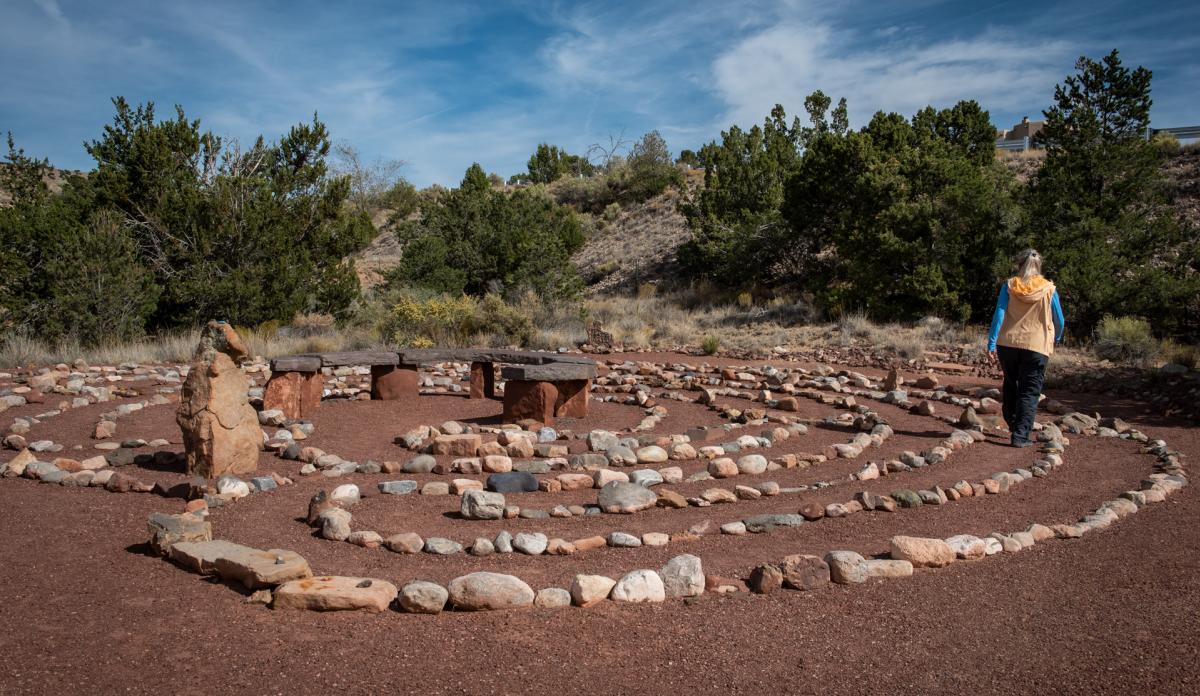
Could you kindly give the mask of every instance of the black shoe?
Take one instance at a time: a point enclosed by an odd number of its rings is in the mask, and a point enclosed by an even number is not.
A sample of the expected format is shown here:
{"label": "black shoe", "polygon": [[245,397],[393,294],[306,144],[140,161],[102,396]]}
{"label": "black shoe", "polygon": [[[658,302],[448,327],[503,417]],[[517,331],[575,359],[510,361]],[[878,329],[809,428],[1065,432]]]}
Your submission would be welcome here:
{"label": "black shoe", "polygon": [[1010,445],[1015,448],[1026,448],[1032,446],[1033,444],[1031,441],[1022,439],[1012,438]]}

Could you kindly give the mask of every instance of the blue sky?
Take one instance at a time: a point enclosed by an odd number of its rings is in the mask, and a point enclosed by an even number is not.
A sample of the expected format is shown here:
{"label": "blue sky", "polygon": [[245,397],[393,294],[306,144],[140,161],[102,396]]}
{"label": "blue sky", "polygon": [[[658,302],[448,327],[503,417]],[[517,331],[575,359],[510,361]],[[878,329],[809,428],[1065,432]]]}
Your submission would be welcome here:
{"label": "blue sky", "polygon": [[628,139],[658,128],[673,150],[699,147],[733,124],[759,123],[776,101],[796,113],[814,88],[848,99],[852,125],[861,125],[880,109],[910,115],[924,105],[947,106],[964,97],[978,99],[1002,128],[1027,115],[1037,118],[1079,55],[1100,56],[1116,46],[1128,65],[1142,64],[1155,70],[1153,122],[1160,127],[1200,124],[1200,2],[902,2],[849,0],[837,3],[791,0],[647,2],[433,2],[333,1],[0,0],[0,131],[12,129],[19,145],[63,168],[92,168],[81,143],[97,137],[113,113],[109,98],[121,94],[132,102],[154,100],[164,115],[176,103],[216,133],[248,141],[260,133],[274,139],[318,111],[334,138],[357,147],[367,159],[403,159],[405,175],[416,184],[456,184],[472,161],[506,176],[520,170],[538,142],[547,141],[577,153],[622,131]]}

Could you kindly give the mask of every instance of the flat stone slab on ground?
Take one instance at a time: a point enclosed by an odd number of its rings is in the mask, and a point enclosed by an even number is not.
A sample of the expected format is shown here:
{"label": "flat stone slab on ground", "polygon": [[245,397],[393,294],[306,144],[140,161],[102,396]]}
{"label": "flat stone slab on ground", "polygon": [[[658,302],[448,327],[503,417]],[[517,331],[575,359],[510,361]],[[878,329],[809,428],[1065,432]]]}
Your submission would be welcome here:
{"label": "flat stone slab on ground", "polygon": [[227,580],[240,582],[245,588],[250,590],[277,585],[291,581],[311,577],[312,573],[306,560],[294,552],[286,550],[274,549],[264,551],[247,547],[239,547],[227,551],[215,559],[214,564],[216,573]]}
{"label": "flat stone slab on ground", "polygon": [[208,574],[216,572],[216,560],[223,556],[256,550],[255,549],[224,540],[211,540],[207,541],[188,541],[175,543],[170,549],[169,558],[180,566],[197,573]]}
{"label": "flat stone slab on ground", "polygon": [[377,613],[385,611],[396,598],[398,593],[396,586],[384,580],[342,576],[318,576],[287,582],[276,589],[272,606],[276,609],[302,609],[318,611],[361,610]]}
{"label": "flat stone slab on ground", "polygon": [[164,513],[152,513],[148,519],[148,529],[150,536],[150,546],[161,555],[166,555],[174,544],[185,541],[208,541],[212,539],[211,527],[210,523],[188,514],[171,515]]}

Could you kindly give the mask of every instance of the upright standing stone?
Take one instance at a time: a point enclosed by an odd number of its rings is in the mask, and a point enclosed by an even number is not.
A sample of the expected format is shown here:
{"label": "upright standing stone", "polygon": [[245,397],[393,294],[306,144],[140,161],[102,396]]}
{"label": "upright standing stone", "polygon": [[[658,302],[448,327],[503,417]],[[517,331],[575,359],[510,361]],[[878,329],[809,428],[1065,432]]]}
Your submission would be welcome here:
{"label": "upright standing stone", "polygon": [[228,474],[243,475],[255,472],[263,438],[256,412],[247,399],[249,382],[234,360],[244,359],[247,350],[231,327],[223,322],[210,322],[203,331],[190,371],[183,385],[176,420],[181,429],[187,456],[187,473],[212,479]]}

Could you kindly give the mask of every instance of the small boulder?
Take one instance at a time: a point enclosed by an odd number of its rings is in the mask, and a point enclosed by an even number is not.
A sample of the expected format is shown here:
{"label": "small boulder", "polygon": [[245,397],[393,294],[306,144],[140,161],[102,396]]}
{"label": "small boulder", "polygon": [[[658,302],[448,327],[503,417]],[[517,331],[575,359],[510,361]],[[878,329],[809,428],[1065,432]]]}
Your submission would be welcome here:
{"label": "small boulder", "polygon": [[498,610],[531,606],[536,596],[534,592],[525,582],[514,576],[489,572],[476,572],[453,579],[448,586],[449,603],[458,610],[469,611]]}
{"label": "small boulder", "polygon": [[449,597],[448,591],[440,585],[426,581],[414,581],[404,586],[399,593],[398,602],[401,608],[408,613],[425,614],[438,614],[443,610]]}
{"label": "small boulder", "polygon": [[666,597],[665,587],[662,579],[656,571],[643,569],[629,572],[620,579],[613,588],[610,596],[615,601],[632,603],[655,602],[663,602]]}
{"label": "small boulder", "polygon": [[956,559],[956,551],[942,539],[921,538],[906,536],[893,536],[890,542],[890,554],[892,559],[909,561],[915,568],[928,567],[942,567],[948,565]]}
{"label": "small boulder", "polygon": [[671,559],[659,572],[667,597],[688,597],[702,594],[704,589],[704,575],[700,558],[690,554],[682,554]]}

